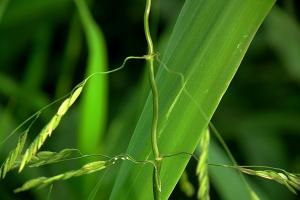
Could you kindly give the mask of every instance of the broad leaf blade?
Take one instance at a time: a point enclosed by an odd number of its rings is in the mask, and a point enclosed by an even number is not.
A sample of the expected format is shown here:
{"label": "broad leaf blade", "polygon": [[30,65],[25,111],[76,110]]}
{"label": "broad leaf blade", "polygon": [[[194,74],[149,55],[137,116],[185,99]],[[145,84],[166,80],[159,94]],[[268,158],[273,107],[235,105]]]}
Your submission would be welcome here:
{"label": "broad leaf blade", "polygon": [[[164,69],[160,68],[157,75],[157,81],[160,97],[160,112],[159,145],[162,154],[168,154],[182,152],[193,152],[199,140],[201,132],[206,128],[210,119],[227,88],[237,69],[256,31],[273,4],[274,0],[254,1],[250,0],[242,1],[237,0],[227,1],[207,1],[192,0],[186,1],[175,27],[162,61],[173,70],[182,73],[186,80],[186,87],[193,99],[182,90],[182,85],[178,76],[168,73]],[[134,166],[125,162],[121,168],[110,199],[153,199],[152,190],[152,168],[144,166]],[[128,149],[128,153],[138,159],[148,159],[152,153],[150,147],[151,103],[150,95],[136,128]],[[189,159],[186,155],[168,158],[163,161],[161,176],[162,180],[162,193],[163,199],[167,199],[177,183]]]}

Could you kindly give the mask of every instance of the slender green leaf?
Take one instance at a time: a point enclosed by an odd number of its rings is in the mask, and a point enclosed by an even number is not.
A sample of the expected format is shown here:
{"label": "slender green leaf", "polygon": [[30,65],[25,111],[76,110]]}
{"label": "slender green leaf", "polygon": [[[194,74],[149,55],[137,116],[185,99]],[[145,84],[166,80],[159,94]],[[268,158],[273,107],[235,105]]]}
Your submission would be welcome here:
{"label": "slender green leaf", "polygon": [[[220,0],[207,1],[192,0],[186,1],[175,27],[167,48],[162,59],[165,64],[174,71],[180,72],[185,78],[185,87],[190,93],[186,96],[179,77],[173,74],[167,73],[162,67],[158,70],[157,81],[160,97],[160,104],[159,147],[162,154],[169,154],[181,152],[193,152],[200,138],[199,132],[205,131],[210,119],[227,88],[239,65],[256,31],[273,4],[273,0],[256,1],[248,0],[243,1],[235,0],[230,1]],[[124,163],[121,168],[110,198],[115,199],[153,199],[152,188],[152,168],[141,166],[134,166]],[[128,153],[138,159],[144,159],[151,158],[150,136],[151,118],[151,95],[146,104],[128,148]],[[162,181],[162,198],[167,199],[171,193],[180,177],[189,159],[188,155],[163,159],[161,175]]]}
{"label": "slender green leaf", "polygon": [[[85,153],[99,153],[102,136],[105,130],[107,109],[107,76],[103,75],[98,75],[89,80],[82,99],[80,107],[81,108],[78,139],[78,148]],[[106,46],[104,37],[99,27],[92,17],[91,13],[89,12],[87,4],[85,0],[75,0],[79,15],[84,31],[88,48],[88,56],[86,74],[88,76],[96,72],[102,72],[107,71]],[[93,177],[84,177],[82,184],[82,198],[85,198],[93,186],[96,179]]]}
{"label": "slender green leaf", "polygon": [[[95,153],[99,151],[99,146],[101,137],[103,134],[106,121],[107,97],[107,77],[100,75],[90,79],[85,90],[81,104],[81,117],[79,131],[79,147],[83,152],[88,153]],[[84,29],[87,41],[88,47],[89,53],[88,51],[87,72],[87,76],[99,71],[102,72],[106,71],[107,62],[106,59],[106,52],[105,41],[102,32],[93,19],[84,1],[80,0],[75,0]]]}

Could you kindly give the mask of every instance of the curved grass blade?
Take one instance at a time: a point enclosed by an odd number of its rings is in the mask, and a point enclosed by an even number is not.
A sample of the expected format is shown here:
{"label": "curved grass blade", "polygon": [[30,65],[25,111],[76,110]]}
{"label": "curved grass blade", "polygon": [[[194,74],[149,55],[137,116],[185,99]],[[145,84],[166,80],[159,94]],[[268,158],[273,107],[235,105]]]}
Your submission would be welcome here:
{"label": "curved grass blade", "polygon": [[[244,1],[234,0],[230,1],[218,0],[209,1],[191,0],[186,2],[176,24],[172,35],[162,60],[172,70],[182,73],[186,79],[185,86],[196,102],[202,107],[203,112],[200,112],[183,91],[180,81],[160,68],[156,78],[160,96],[159,148],[162,153],[170,154],[181,152],[194,152],[201,135],[199,135],[208,125],[210,119],[227,88],[237,69],[254,35],[262,21],[274,3],[273,0],[256,1],[248,0]],[[152,169],[123,163],[113,189],[110,199],[153,199],[152,189]],[[151,97],[149,97],[140,118],[130,142],[127,153],[139,159],[145,160],[152,156],[150,146],[151,102]],[[190,157],[179,156],[163,160],[161,173],[162,183],[162,199],[167,199],[176,185]],[[246,199],[249,194],[246,188]]]}
{"label": "curved grass blade", "polygon": [[[98,76],[89,80],[82,98],[81,107],[81,116],[79,130],[78,146],[83,152],[88,153],[95,153],[99,152],[99,146],[102,135],[104,131],[106,121],[107,93],[107,76]],[[86,36],[88,47],[89,52],[87,64],[87,70],[86,75],[88,76],[96,72],[103,72],[107,70],[106,52],[105,41],[100,29],[95,22],[92,17],[85,2],[81,0],[75,0],[75,1],[84,30]]]}
{"label": "curved grass blade", "polygon": [[[107,109],[107,75],[101,75],[89,80],[84,93],[83,96],[80,107],[80,117],[78,137],[78,147],[82,152],[89,153],[99,153],[101,140],[105,129]],[[94,20],[88,8],[86,1],[82,0],[75,0],[79,15],[84,31],[88,48],[88,56],[86,74],[88,76],[96,72],[103,72],[107,71],[107,61],[105,39],[99,27]],[[94,177],[84,177],[82,188],[82,198],[85,198],[95,181]]]}

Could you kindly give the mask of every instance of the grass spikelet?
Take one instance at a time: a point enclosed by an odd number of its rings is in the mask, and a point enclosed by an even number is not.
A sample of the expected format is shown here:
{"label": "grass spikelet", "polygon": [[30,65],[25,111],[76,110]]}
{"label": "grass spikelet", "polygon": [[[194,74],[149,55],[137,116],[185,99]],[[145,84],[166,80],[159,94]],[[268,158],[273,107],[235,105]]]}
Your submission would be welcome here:
{"label": "grass spikelet", "polygon": [[19,137],[17,145],[15,149],[10,152],[7,158],[2,165],[0,169],[0,176],[3,180],[4,179],[7,173],[12,169],[13,169],[16,161],[20,156],[22,152],[24,146],[27,138],[27,134],[28,130],[26,132]]}
{"label": "grass spikelet", "polygon": [[61,119],[76,100],[79,96],[82,90],[84,85],[86,82],[86,80],[80,84],[76,87],[69,97],[69,98],[65,99],[61,105],[60,106],[57,112],[52,118],[50,121],[42,130],[34,140],[26,151],[23,157],[19,168],[19,172],[20,172],[24,169],[25,165],[29,162],[38,151],[44,143],[48,137],[50,137],[52,133],[56,128],[59,124]]}
{"label": "grass spikelet", "polygon": [[29,167],[38,167],[44,165],[58,162],[63,160],[69,157],[74,151],[79,151],[76,149],[64,149],[59,152],[43,151],[39,152],[31,159],[29,163]]}
{"label": "grass spikelet", "polygon": [[209,129],[207,128],[203,133],[201,137],[200,142],[201,153],[199,159],[198,166],[197,164],[196,174],[198,175],[199,187],[197,195],[197,198],[201,200],[210,200],[209,191],[209,186],[208,167],[208,162],[207,164],[208,158],[208,153],[210,137]]}
{"label": "grass spikelet", "polygon": [[38,188],[46,186],[53,183],[57,181],[66,180],[71,178],[80,176],[96,172],[106,168],[107,167],[111,164],[109,161],[94,161],[96,162],[92,162],[85,165],[81,168],[77,170],[68,171],[64,173],[51,177],[41,177],[30,180],[24,183],[21,187],[14,190],[15,194],[16,193],[28,190],[34,188],[38,187]]}
{"label": "grass spikelet", "polygon": [[189,180],[188,181],[188,176],[186,171],[184,171],[180,179],[179,185],[181,190],[185,193],[187,197],[192,197],[194,195],[195,191],[193,186]]}
{"label": "grass spikelet", "polygon": [[243,167],[238,167],[239,170],[244,173],[251,175],[258,176],[263,178],[272,180],[284,185],[292,192],[295,194],[297,194],[296,190],[300,191],[300,174],[295,174],[284,171],[285,170],[275,171],[277,169],[275,168],[274,167],[275,170],[255,170]]}

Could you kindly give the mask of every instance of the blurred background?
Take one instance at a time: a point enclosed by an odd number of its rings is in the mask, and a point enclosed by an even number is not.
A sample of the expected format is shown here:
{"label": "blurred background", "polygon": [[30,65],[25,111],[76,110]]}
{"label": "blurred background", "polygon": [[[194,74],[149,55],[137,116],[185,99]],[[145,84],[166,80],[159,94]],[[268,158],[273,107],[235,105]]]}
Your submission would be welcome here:
{"label": "blurred background", "polygon": [[[213,122],[228,144],[239,165],[266,165],[282,168],[292,172],[300,172],[300,11],[300,2],[296,0],[282,0],[277,3],[257,33],[238,71],[214,116]],[[1,163],[9,151],[15,146],[18,134],[13,135],[9,140],[4,140],[16,127],[38,110],[70,92],[75,85],[84,79],[87,72],[88,49],[82,26],[74,2],[70,0],[29,0],[25,1],[15,0],[1,0],[0,5],[0,141],[7,141],[0,143],[0,158]],[[147,80],[144,75],[144,62],[134,61],[124,69],[107,77],[107,92],[103,98],[107,99],[107,110],[100,120],[104,125],[99,152],[114,155],[125,151],[132,131],[137,120],[147,93]],[[129,55],[140,56],[146,54],[146,43],[144,38],[143,23],[144,1],[136,0],[114,2],[106,1],[89,1],[90,10],[104,37],[107,65],[108,69],[113,69],[121,65],[124,58]],[[0,199],[46,199],[49,188],[31,191],[15,195],[12,191],[27,179],[43,175],[49,175],[73,168],[80,163],[70,163],[36,169],[25,170],[24,174],[10,173],[5,180],[0,180]],[[167,42],[184,0],[165,0],[160,2],[154,1],[151,24],[153,38],[158,49],[162,49]],[[53,137],[46,144],[45,149],[56,151],[66,148],[78,148],[78,121],[81,115],[80,101],[69,111]],[[295,195],[279,184],[257,178],[249,177],[272,199],[298,199]],[[78,199],[78,182],[83,181],[79,179],[55,184],[51,193],[51,199]],[[58,104],[50,107],[42,113],[32,128],[31,140],[56,111]],[[109,169],[103,177],[101,173],[102,184],[99,189],[104,197],[109,194],[115,169]],[[188,167],[189,178],[197,187],[197,178],[193,176],[196,163],[192,161]],[[187,199],[177,186],[170,199]],[[217,194],[212,188],[213,199],[221,199],[222,194]],[[157,50],[162,54],[164,50]]]}

